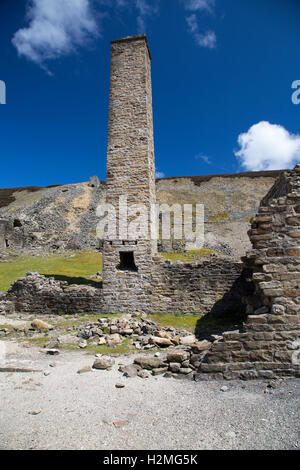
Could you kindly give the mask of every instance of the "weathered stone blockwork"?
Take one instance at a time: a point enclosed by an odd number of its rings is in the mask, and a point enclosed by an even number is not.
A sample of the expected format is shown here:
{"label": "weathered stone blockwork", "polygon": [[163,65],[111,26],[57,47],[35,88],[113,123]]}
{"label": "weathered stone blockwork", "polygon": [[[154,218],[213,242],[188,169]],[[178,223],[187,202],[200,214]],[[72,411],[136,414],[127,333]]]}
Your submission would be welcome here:
{"label": "weathered stone blockwork", "polygon": [[[119,222],[119,196],[126,197],[128,206],[135,204],[143,204],[150,211],[150,205],[155,203],[155,177],[152,106],[151,71],[150,62],[151,58],[146,37],[142,35],[123,39],[111,42],[111,51],[110,102],[109,113],[107,159],[107,187],[106,202],[113,205],[117,211],[117,222]],[[116,234],[116,240],[104,240],[103,251],[103,308],[106,313],[129,312],[139,310],[150,311],[150,292],[152,257],[156,250],[156,243],[150,240],[150,221],[149,219],[147,239],[146,236],[130,241],[126,233]],[[131,253],[136,269],[123,269],[121,265],[121,255]]]}
{"label": "weathered stone blockwork", "polygon": [[174,262],[155,257],[152,274],[152,286],[151,309],[152,313],[173,314],[225,315],[243,314],[245,307],[242,302],[242,297],[252,292],[252,286],[247,280],[249,273],[244,268],[242,263],[230,261],[229,259],[213,257],[211,259],[192,263],[182,262]]}
{"label": "weathered stone blockwork", "polygon": [[[22,248],[25,243],[25,239],[24,230],[18,226],[14,226],[14,223],[11,221],[2,219],[0,222],[0,250],[11,247]],[[27,237],[28,240],[31,237]]]}
{"label": "weathered stone blockwork", "polygon": [[70,285],[66,282],[57,281],[52,278],[48,278],[37,273],[28,273],[26,277],[18,279],[11,287],[5,296],[0,297],[0,310],[7,314],[11,311],[34,314],[64,314],[87,313],[96,314],[101,312],[102,302],[102,290],[100,284],[98,289],[88,286]]}
{"label": "weathered stone blockwork", "polygon": [[280,176],[274,186],[263,200],[257,216],[253,220],[251,229],[249,233],[253,248],[244,260],[247,267],[252,269],[254,282],[256,286],[255,294],[245,299],[249,316],[242,332],[232,332],[224,333],[223,340],[214,344],[201,367],[202,371],[214,377],[235,378],[275,377],[284,375],[291,376],[300,376],[300,248],[299,244],[300,232],[300,166],[298,165],[293,171],[285,172]]}

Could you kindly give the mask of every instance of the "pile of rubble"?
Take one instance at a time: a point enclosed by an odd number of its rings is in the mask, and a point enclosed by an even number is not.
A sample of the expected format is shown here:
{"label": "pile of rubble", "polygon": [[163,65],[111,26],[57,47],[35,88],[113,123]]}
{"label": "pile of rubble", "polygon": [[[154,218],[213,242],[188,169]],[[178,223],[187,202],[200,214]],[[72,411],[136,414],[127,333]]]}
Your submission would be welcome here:
{"label": "pile of rubble", "polygon": [[[119,371],[122,372],[125,377],[134,377],[138,376],[142,378],[148,378],[152,374],[153,376],[164,375],[164,377],[187,378],[193,380],[197,378],[200,365],[211,345],[209,341],[204,340],[193,346],[179,349],[178,347],[173,349],[166,354],[162,354],[158,352],[153,356],[142,356],[135,358],[134,363],[129,365],[120,364]],[[115,363],[115,360],[111,357],[103,357],[98,358],[94,361],[93,368],[100,370],[111,370]]]}
{"label": "pile of rubble", "polygon": [[197,339],[195,335],[185,330],[179,330],[173,327],[169,327],[163,328],[158,326],[156,322],[149,318],[144,314],[140,315],[138,314],[127,314],[117,318],[105,317],[101,318],[96,322],[92,322],[78,328],[78,336],[84,340],[91,340],[95,341],[100,345],[106,345],[112,348],[123,343],[124,339],[129,339],[131,343],[138,350],[148,350],[156,347],[163,348],[167,348],[180,345],[197,345]]}
{"label": "pile of rubble", "polygon": [[[134,363],[129,365],[120,365],[119,370],[127,377],[138,377],[145,378],[162,374],[166,377],[173,377],[194,379],[201,363],[212,345],[211,341],[206,340],[198,341],[196,336],[185,330],[179,330],[173,327],[159,327],[156,322],[144,315],[134,314],[130,314],[115,318],[105,317],[79,328],[78,335],[83,341],[92,340],[101,345],[106,345],[113,348],[122,343],[125,339],[129,339],[136,349],[145,351],[161,347],[161,352],[155,352],[154,356],[143,356],[135,358]],[[112,357],[100,356],[94,361],[93,369],[110,370],[116,362]],[[214,341],[220,341],[215,336]],[[167,352],[163,351],[167,348]]]}

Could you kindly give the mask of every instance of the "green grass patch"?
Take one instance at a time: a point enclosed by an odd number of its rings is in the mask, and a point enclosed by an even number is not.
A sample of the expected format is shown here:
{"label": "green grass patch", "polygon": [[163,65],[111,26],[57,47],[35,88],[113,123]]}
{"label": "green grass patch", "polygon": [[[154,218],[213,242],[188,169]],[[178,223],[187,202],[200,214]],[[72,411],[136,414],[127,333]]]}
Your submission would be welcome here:
{"label": "green grass patch", "polygon": [[24,339],[24,342],[22,339],[22,342],[28,343],[36,347],[44,348],[46,344],[47,343],[51,340],[50,339],[47,335],[47,337],[29,338]]}
{"label": "green grass patch", "polygon": [[159,325],[163,327],[174,327],[180,329],[184,329],[188,331],[194,332],[196,326],[199,319],[199,315],[192,315],[188,316],[180,315],[152,314],[148,316],[153,320]]}
{"label": "green grass patch", "polygon": [[121,355],[126,353],[131,352],[137,351],[135,347],[131,344],[130,343],[130,338],[125,338],[123,342],[120,344],[116,344],[115,348],[111,348],[105,345],[95,345],[91,344],[94,340],[88,341],[88,345],[86,349],[83,350],[87,352],[87,353],[92,354],[102,354],[104,355],[117,354]]}
{"label": "green grass patch", "polygon": [[24,277],[27,271],[38,272],[45,275],[52,276],[59,280],[64,280],[71,284],[83,284],[96,285],[100,282],[96,280],[91,280],[88,276],[92,275],[102,270],[102,255],[91,251],[81,251],[83,252],[58,254],[50,254],[46,256],[21,256],[6,263],[0,263],[0,291],[6,291],[14,281],[20,277]]}

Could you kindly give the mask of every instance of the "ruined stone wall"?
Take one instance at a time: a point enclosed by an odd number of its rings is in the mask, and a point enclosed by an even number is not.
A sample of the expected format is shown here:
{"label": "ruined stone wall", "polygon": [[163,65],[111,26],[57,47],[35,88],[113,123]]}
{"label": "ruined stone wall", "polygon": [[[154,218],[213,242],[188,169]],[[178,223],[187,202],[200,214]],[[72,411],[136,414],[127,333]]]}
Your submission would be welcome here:
{"label": "ruined stone wall", "polygon": [[[111,43],[110,103],[108,128],[106,202],[113,205],[117,212],[117,224],[119,220],[119,196],[126,197],[128,206],[135,204],[144,204],[148,211],[155,200],[155,180],[152,103],[150,54],[146,37],[142,35],[118,40]],[[103,282],[104,312],[113,313],[129,312],[139,310],[150,311],[149,294],[151,276],[152,256],[156,251],[156,243],[150,242],[150,219],[147,224],[148,233],[131,239],[125,231],[120,234],[116,234],[114,240],[105,240],[103,246]],[[120,267],[121,256],[131,253],[135,269]],[[128,214],[129,224],[134,218]]]}
{"label": "ruined stone wall", "polygon": [[245,266],[253,272],[253,281],[256,287],[255,294],[245,299],[249,315],[242,331],[224,333],[222,341],[214,343],[201,367],[202,372],[206,372],[210,377],[227,378],[246,378],[286,376],[300,376],[300,248],[299,244],[300,234],[300,165],[292,171],[285,172],[277,181],[274,186],[263,200],[257,216],[253,221],[249,235],[254,249],[244,258]]}
{"label": "ruined stone wall", "polygon": [[0,313],[12,313],[13,311],[32,314],[69,314],[84,313],[97,314],[102,312],[102,292],[101,285],[97,288],[81,285],[68,285],[68,282],[57,281],[53,278],[48,278],[38,273],[28,273],[26,277],[18,279],[11,287],[5,295],[0,298]]}
{"label": "ruined stone wall", "polygon": [[208,314],[217,315],[231,315],[238,314],[242,316],[245,310],[242,300],[243,296],[249,295],[253,287],[246,281],[249,274],[241,262],[234,262],[227,258],[212,257],[207,260],[191,263],[176,261],[176,262],[155,258],[152,274],[152,286],[151,309],[152,313],[173,314],[183,314],[188,315],[195,314],[204,315]]}

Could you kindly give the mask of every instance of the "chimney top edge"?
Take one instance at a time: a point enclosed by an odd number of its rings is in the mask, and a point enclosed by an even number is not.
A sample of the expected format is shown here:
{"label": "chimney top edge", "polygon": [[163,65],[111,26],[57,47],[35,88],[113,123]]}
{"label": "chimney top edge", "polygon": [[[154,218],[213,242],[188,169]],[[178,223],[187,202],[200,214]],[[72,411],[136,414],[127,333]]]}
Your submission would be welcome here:
{"label": "chimney top edge", "polygon": [[142,34],[138,35],[129,36],[121,38],[120,38],[116,40],[113,40],[109,43],[113,44],[123,42],[128,42],[132,41],[145,40],[149,55],[151,61],[152,59],[152,57],[150,52],[149,45],[147,40],[147,36],[145,34]]}

